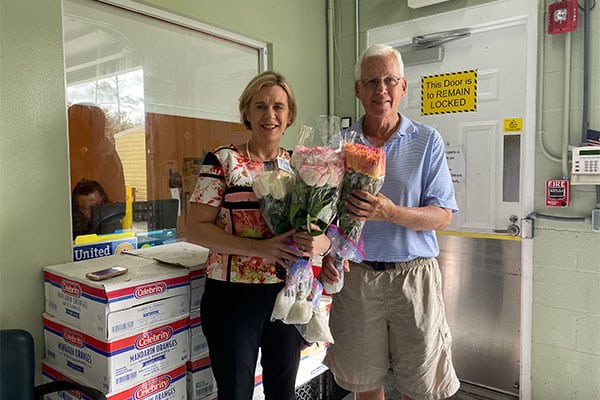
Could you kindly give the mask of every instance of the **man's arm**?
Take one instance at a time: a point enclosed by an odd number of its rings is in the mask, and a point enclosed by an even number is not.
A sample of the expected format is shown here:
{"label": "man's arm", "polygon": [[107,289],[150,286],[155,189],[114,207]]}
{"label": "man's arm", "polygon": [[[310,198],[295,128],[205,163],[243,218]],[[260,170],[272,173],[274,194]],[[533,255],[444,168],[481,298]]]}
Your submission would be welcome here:
{"label": "man's arm", "polygon": [[350,212],[350,217],[358,221],[375,220],[387,221],[414,230],[445,230],[450,223],[452,216],[452,210],[436,206],[412,207],[408,207],[396,205],[387,197],[380,193],[374,195],[362,190],[354,190],[351,196],[348,196],[346,202]]}

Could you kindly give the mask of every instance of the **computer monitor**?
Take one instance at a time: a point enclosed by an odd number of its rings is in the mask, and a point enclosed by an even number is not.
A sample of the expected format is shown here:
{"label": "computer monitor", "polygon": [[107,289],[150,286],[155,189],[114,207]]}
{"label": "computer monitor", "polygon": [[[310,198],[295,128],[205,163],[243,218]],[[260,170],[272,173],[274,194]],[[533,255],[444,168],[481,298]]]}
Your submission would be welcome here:
{"label": "computer monitor", "polygon": [[90,233],[103,234],[113,233],[117,230],[122,229],[122,225],[125,215],[126,207],[125,203],[107,203],[103,204],[97,205],[92,208],[92,217],[90,225]]}
{"label": "computer monitor", "polygon": [[163,199],[143,201],[134,202],[132,205],[133,221],[136,222],[140,222],[147,221],[147,227],[148,231],[152,231],[166,229],[177,228],[177,224],[179,212],[179,199]]}
{"label": "computer monitor", "polygon": [[148,222],[148,230],[151,231],[163,229],[177,228],[177,224],[179,205],[179,199],[160,199],[158,200],[151,200],[147,202]]}

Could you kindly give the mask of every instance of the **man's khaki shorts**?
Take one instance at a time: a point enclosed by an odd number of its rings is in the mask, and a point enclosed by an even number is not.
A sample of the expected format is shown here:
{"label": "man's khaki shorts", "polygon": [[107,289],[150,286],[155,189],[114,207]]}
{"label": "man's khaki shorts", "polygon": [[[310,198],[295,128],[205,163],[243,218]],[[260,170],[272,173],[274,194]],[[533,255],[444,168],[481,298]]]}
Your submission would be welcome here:
{"label": "man's khaki shorts", "polygon": [[324,363],[331,369],[338,384],[347,390],[357,392],[374,390],[385,385],[391,368],[394,387],[403,394],[415,400],[432,400],[445,399],[458,391],[460,384],[455,373],[451,358],[451,336],[446,320],[443,300],[441,276],[436,259],[417,258],[408,262],[396,263],[395,269],[376,271],[365,264],[350,263],[350,272],[345,273],[343,290],[333,296],[330,319],[330,325],[335,343],[330,345]]}

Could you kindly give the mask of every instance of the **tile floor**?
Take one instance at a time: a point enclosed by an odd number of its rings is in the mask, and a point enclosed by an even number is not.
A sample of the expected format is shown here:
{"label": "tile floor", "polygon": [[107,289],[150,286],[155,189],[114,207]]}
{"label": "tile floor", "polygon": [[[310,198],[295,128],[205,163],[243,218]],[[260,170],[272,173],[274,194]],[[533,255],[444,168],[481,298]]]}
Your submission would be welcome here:
{"label": "tile floor", "polygon": [[[469,393],[460,390],[456,394],[448,399],[446,400],[490,400],[489,398],[480,396],[475,394]],[[390,385],[385,386],[385,400],[402,400],[401,394]],[[341,399],[342,400],[353,400],[354,398],[352,392]]]}
{"label": "tile floor", "polygon": [[[502,394],[495,391],[491,391],[461,382],[461,389],[453,396],[445,400],[518,400],[518,396],[510,394]],[[353,393],[344,394],[347,392],[340,388],[335,382],[332,374],[328,370],[324,375],[323,382],[328,394],[323,397],[330,400],[354,400]],[[385,388],[385,400],[402,400],[402,395],[391,385],[391,375]]]}
{"label": "tile floor", "polygon": [[[459,392],[447,400],[488,400],[488,399],[477,395],[459,391]],[[401,400],[402,398],[401,394],[392,388],[386,388],[385,393],[385,400]],[[351,393],[347,395],[341,400],[353,400],[355,396]]]}

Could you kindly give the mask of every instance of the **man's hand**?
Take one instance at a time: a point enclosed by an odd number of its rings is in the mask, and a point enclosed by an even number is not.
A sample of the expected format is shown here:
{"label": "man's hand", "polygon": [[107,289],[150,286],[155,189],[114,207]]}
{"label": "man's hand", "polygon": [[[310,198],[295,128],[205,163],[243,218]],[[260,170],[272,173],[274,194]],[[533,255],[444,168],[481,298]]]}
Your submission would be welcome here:
{"label": "man's hand", "polygon": [[[326,282],[330,284],[333,284],[339,281],[340,277],[338,272],[334,264],[334,258],[329,255],[323,258],[322,263],[321,271],[319,275],[320,282]],[[344,271],[347,272],[350,270],[348,261],[344,259]]]}
{"label": "man's hand", "polygon": [[408,207],[396,205],[387,197],[381,193],[374,195],[362,190],[354,189],[346,199],[346,204],[349,209],[349,217],[357,221],[376,220],[385,221],[399,225],[414,230],[443,230],[447,228],[451,221],[452,215],[452,210],[432,205],[417,207]]}
{"label": "man's hand", "polygon": [[356,221],[377,220],[390,221],[392,217],[395,204],[388,198],[379,192],[376,196],[363,190],[354,189],[346,199],[346,205],[350,211],[349,216]]}

